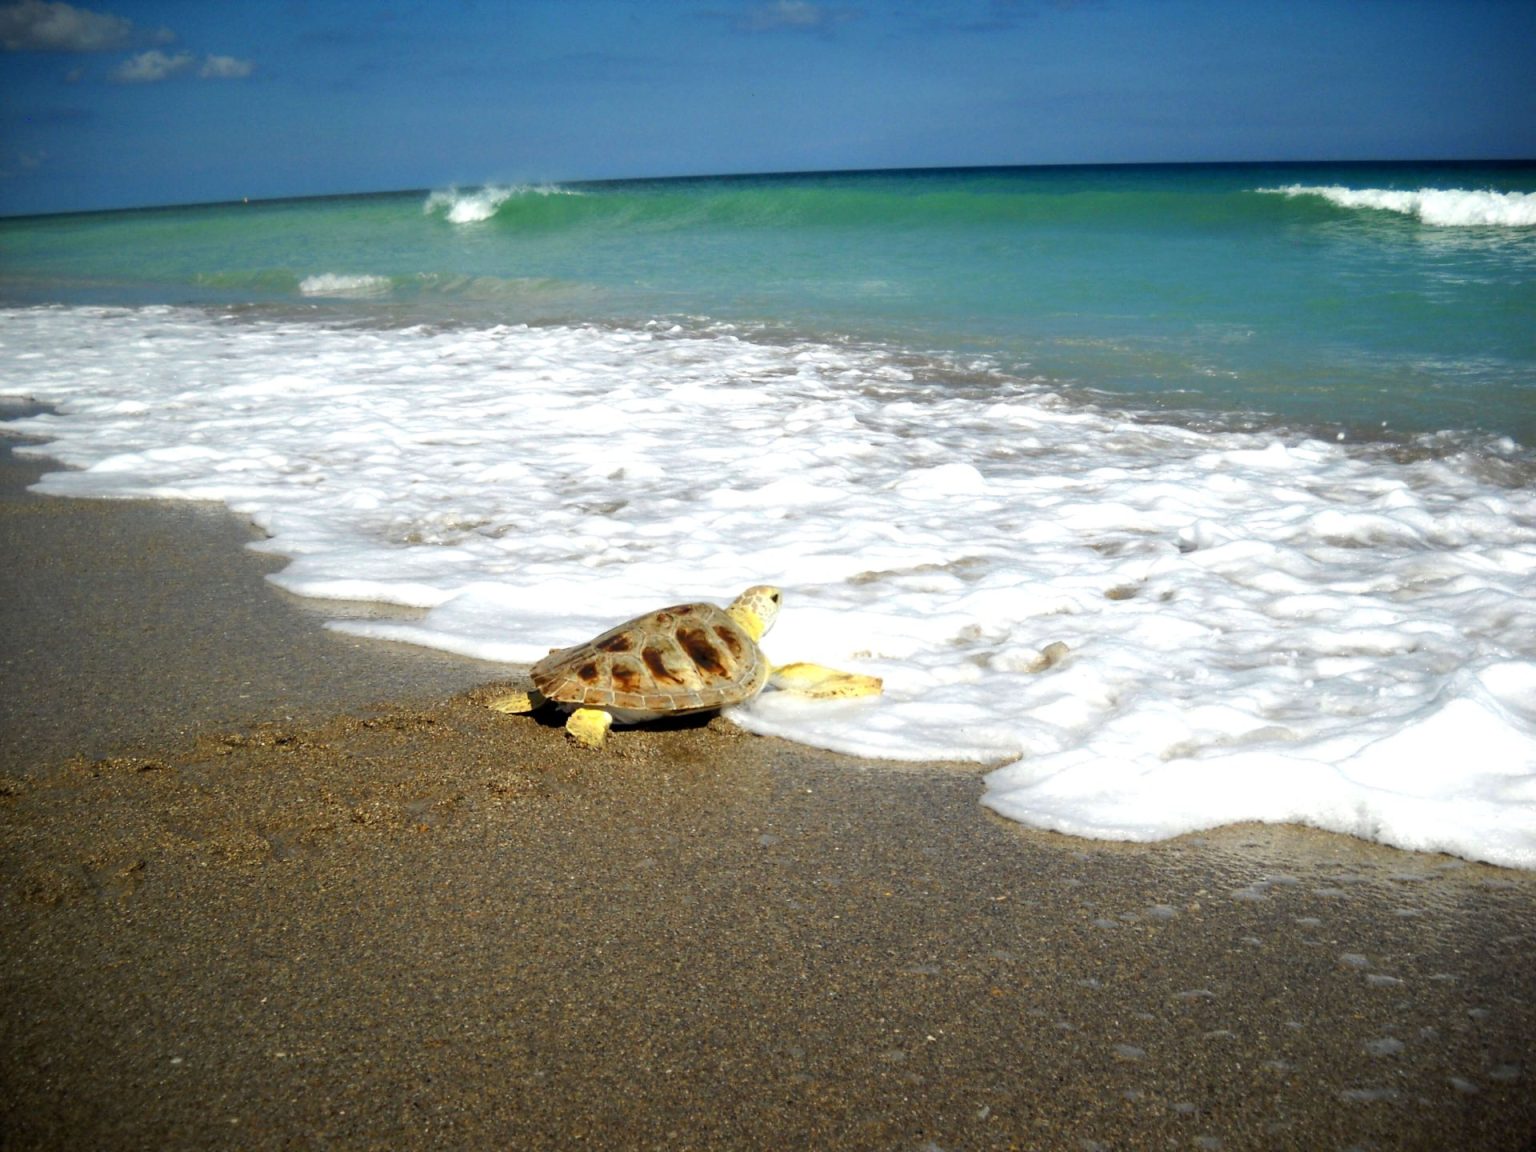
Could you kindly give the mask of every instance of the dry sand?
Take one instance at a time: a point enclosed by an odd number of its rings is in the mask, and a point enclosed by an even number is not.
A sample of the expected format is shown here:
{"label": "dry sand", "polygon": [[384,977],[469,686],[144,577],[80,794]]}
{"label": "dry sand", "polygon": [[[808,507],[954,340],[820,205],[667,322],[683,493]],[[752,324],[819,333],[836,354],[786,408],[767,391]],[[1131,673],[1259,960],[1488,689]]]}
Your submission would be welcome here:
{"label": "dry sand", "polygon": [[470,687],[509,671],[339,637],[261,581],[274,562],[239,550],[251,531],[211,509],[43,500],[16,489],[35,468],[12,461],[0,503],[6,638],[0,806],[0,1140],[5,1148],[1282,1149],[1531,1149],[1536,1132],[1536,876],[1397,851],[1304,829],[1243,827],[1151,847],[1105,844],[1031,832],[988,815],[975,769],[859,762],[742,734],[724,721],[620,733],[597,755],[570,748],[557,725],[487,711]]}

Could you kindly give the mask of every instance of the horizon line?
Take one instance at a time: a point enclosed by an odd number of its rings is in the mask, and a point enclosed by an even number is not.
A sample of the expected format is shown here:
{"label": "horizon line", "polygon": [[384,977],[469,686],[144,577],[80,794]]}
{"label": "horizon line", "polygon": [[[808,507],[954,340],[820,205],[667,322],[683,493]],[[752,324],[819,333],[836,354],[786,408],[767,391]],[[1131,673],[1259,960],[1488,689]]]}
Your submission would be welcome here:
{"label": "horizon line", "polygon": [[[1151,169],[1159,168],[1398,167],[1476,166],[1493,167],[1536,166],[1536,157],[1462,158],[1421,159],[1154,161],[1111,161],[1023,164],[932,165],[853,168],[762,170],[653,176],[574,178],[537,181],[489,181],[467,184],[448,182],[445,188],[542,187],[607,187],[619,185],[850,176],[881,174],[932,174],[1036,170]],[[434,186],[342,192],[304,193],[253,198],[249,197],[9,214],[0,212],[0,222],[6,222],[138,212],[160,212],[250,206],[269,206],[339,199],[358,199],[426,195],[443,189]]]}

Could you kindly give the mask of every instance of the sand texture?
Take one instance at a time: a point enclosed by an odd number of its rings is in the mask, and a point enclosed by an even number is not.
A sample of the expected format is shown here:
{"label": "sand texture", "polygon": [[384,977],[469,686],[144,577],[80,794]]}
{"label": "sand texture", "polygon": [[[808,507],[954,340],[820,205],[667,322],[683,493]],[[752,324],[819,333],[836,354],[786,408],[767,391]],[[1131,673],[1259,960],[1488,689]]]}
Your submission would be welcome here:
{"label": "sand texture", "polygon": [[1028,831],[987,814],[976,769],[854,761],[743,734],[721,719],[617,734],[602,753],[574,749],[555,721],[490,712],[477,685],[516,673],[338,637],[261,582],[272,562],[238,550],[249,530],[205,509],[38,500],[14,489],[28,467],[12,462],[0,516],[6,558],[5,758],[0,793],[0,1143],[7,1149],[123,1148],[1210,1149],[1531,1149],[1536,1129],[1536,877],[1294,828],[1241,827],[1152,847],[1096,843]]}

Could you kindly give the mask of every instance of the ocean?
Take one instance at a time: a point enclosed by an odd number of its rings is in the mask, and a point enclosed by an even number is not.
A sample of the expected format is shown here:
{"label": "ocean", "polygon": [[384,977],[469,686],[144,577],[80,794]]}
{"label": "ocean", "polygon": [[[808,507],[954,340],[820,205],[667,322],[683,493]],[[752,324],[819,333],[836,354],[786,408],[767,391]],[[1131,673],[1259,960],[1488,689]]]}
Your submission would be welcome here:
{"label": "ocean", "polygon": [[[1081,836],[1149,841],[1239,821],[1294,821],[1403,847],[1536,868],[1536,164],[1029,168],[804,174],[437,190],[0,220],[0,393],[51,406],[0,429],[43,439],[20,449],[68,464],[38,486],[57,496],[217,500],[254,521],[288,564],[272,581],[335,608],[329,628],[506,662],[526,662],[646,609],[771,581],[785,588],[785,610],[763,646],[775,661],[810,659],[883,676],[883,697],[827,704],[770,692],[728,714],[744,728],[864,757],[971,761],[988,767],[984,803],[1005,818]],[[1070,655],[1037,672],[1040,649],[1059,641]]]}

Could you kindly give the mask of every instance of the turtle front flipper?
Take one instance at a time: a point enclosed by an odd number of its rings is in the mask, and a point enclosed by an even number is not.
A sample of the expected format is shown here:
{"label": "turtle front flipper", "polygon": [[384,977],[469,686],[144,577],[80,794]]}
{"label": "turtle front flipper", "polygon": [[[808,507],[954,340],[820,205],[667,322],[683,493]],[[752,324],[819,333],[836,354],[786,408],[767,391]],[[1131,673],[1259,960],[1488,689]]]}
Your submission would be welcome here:
{"label": "turtle front flipper", "polygon": [[613,716],[605,710],[598,708],[577,708],[570,715],[565,726],[568,736],[580,746],[591,749],[602,748],[613,722]]}
{"label": "turtle front flipper", "polygon": [[882,694],[883,682],[879,677],[842,671],[811,663],[800,662],[774,667],[769,681],[775,688],[816,699],[847,698]]}

